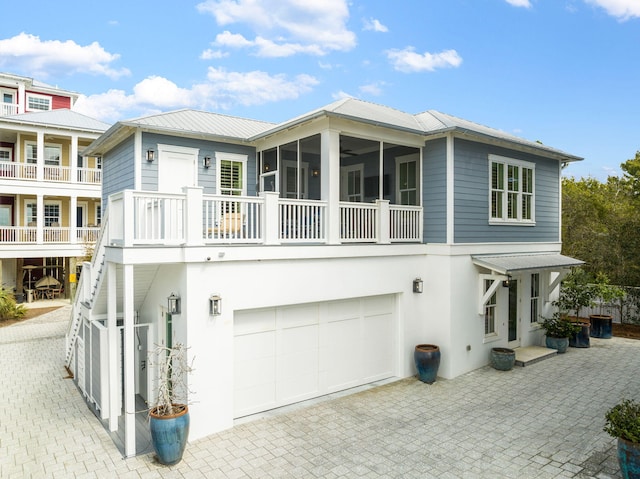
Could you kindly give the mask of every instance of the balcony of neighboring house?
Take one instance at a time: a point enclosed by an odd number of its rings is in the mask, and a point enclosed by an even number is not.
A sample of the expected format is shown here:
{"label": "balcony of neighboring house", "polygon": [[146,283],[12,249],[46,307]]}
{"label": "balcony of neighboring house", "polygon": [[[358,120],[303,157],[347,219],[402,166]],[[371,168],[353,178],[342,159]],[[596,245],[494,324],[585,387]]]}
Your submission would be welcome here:
{"label": "balcony of neighboring house", "polygon": [[17,103],[1,102],[0,103],[0,116],[6,116],[15,115],[19,113],[19,106]]}
{"label": "balcony of neighboring house", "polygon": [[41,181],[64,183],[70,183],[96,185],[100,185],[102,178],[102,170],[99,168],[90,168],[80,167],[72,168],[67,166],[51,165],[46,164],[41,167],[33,163],[13,162],[0,159],[0,180],[18,180]]}
{"label": "balcony of neighboring house", "polygon": [[421,206],[396,205],[380,199],[373,203],[341,202],[333,207],[324,201],[281,198],[277,192],[263,192],[259,197],[247,197],[223,195],[204,195],[200,187],[185,188],[185,194],[169,194],[129,190],[109,196],[110,214],[108,237],[109,244],[131,247],[156,244],[171,245],[222,245],[261,244],[268,245],[374,243],[380,244],[401,243],[421,243],[423,235],[423,210]]}

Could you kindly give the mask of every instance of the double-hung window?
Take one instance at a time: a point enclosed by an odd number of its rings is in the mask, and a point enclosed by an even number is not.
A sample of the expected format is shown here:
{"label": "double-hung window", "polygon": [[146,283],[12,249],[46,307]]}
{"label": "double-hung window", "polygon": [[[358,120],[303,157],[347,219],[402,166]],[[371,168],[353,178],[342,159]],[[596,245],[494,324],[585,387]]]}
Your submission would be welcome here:
{"label": "double-hung window", "polygon": [[537,323],[540,312],[541,311],[540,306],[541,301],[540,290],[540,273],[531,273],[530,310],[530,323]]}
{"label": "double-hung window", "polygon": [[[485,306],[485,312],[484,316],[485,324],[485,336],[492,336],[496,334],[496,316],[497,298],[497,294],[495,291],[487,302]],[[488,291],[492,284],[492,280],[485,280],[485,291]]]}
{"label": "double-hung window", "polygon": [[241,155],[221,154],[218,163],[218,189],[219,193],[225,195],[242,196],[247,194],[246,189],[246,169],[247,161],[246,156]]}
{"label": "double-hung window", "polygon": [[503,223],[533,224],[535,220],[534,215],[534,199],[535,165],[531,163],[495,155],[489,155],[490,171],[490,222],[498,224]]}

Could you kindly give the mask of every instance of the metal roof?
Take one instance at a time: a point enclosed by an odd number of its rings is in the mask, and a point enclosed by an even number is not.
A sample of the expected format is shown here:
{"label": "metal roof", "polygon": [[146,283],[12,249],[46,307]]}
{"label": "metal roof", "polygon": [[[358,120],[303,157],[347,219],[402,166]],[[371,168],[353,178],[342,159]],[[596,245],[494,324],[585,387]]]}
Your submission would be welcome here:
{"label": "metal roof", "polygon": [[578,161],[583,159],[581,158],[545,145],[537,141],[531,141],[510,134],[503,131],[460,118],[434,110],[429,110],[415,116],[422,126],[423,130],[426,134],[436,134],[448,131],[455,131],[466,132],[477,135],[501,140],[541,150],[545,150],[558,155],[565,156],[568,161]]}
{"label": "metal roof", "polygon": [[121,124],[129,126],[144,127],[188,134],[207,135],[245,140],[253,136],[273,127],[273,123],[236,117],[209,112],[186,109],[122,121]]}
{"label": "metal roof", "polygon": [[0,117],[0,121],[8,121],[12,123],[63,128],[74,129],[88,131],[104,132],[108,129],[110,125],[100,121],[68,109],[57,109],[49,111],[35,112]]}
{"label": "metal roof", "polygon": [[479,266],[489,269],[497,273],[509,275],[516,272],[529,270],[562,269],[583,265],[584,261],[555,253],[530,253],[528,254],[512,254],[490,255],[476,255],[472,256],[473,263]]}

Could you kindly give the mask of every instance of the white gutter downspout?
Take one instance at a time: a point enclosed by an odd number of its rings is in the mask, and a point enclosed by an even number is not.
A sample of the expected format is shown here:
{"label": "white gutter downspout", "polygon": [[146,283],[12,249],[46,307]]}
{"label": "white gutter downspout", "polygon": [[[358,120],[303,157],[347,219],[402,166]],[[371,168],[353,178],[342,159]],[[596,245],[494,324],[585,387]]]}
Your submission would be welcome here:
{"label": "white gutter downspout", "polygon": [[454,138],[452,134],[448,134],[446,138],[446,179],[446,221],[447,225],[446,230],[446,243],[451,246],[454,242],[454,176]]}

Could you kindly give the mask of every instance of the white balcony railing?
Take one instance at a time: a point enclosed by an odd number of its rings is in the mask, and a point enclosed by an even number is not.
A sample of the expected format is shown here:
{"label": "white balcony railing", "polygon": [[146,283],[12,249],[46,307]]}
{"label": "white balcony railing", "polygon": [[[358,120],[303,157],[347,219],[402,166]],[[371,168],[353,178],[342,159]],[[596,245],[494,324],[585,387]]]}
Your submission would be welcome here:
{"label": "white balcony railing", "polygon": [[[75,183],[100,185],[102,170],[95,168],[78,168],[76,177],[72,179],[71,168],[66,166],[45,165],[43,168],[43,180],[55,182],[70,182]],[[37,180],[37,165],[32,163],[0,161],[0,179]]]}
{"label": "white balcony railing", "polygon": [[[39,242],[44,244],[59,243],[63,244],[68,243],[95,243],[101,227],[81,227],[77,228],[63,227],[44,227],[42,231],[42,238]],[[31,226],[0,226],[0,244],[39,244],[37,227]]]}
{"label": "white balcony railing", "polygon": [[18,114],[18,104],[0,102],[0,116],[5,116],[14,115]]}
{"label": "white balcony railing", "polygon": [[128,190],[109,196],[110,219],[108,243],[126,246],[147,244],[177,244],[191,245],[214,244],[268,244],[311,243],[315,244],[417,242],[422,242],[422,207],[391,205],[386,200],[370,204],[341,202],[339,206],[339,217],[334,220],[336,225],[333,242],[329,236],[330,224],[327,201],[285,199],[279,198],[277,193],[264,192],[261,197],[249,197],[218,195],[203,195],[201,188],[188,188],[186,194],[166,194]]}
{"label": "white balcony railing", "polygon": [[0,178],[9,178],[18,179],[37,180],[37,170],[35,164],[15,162],[0,161]]}

